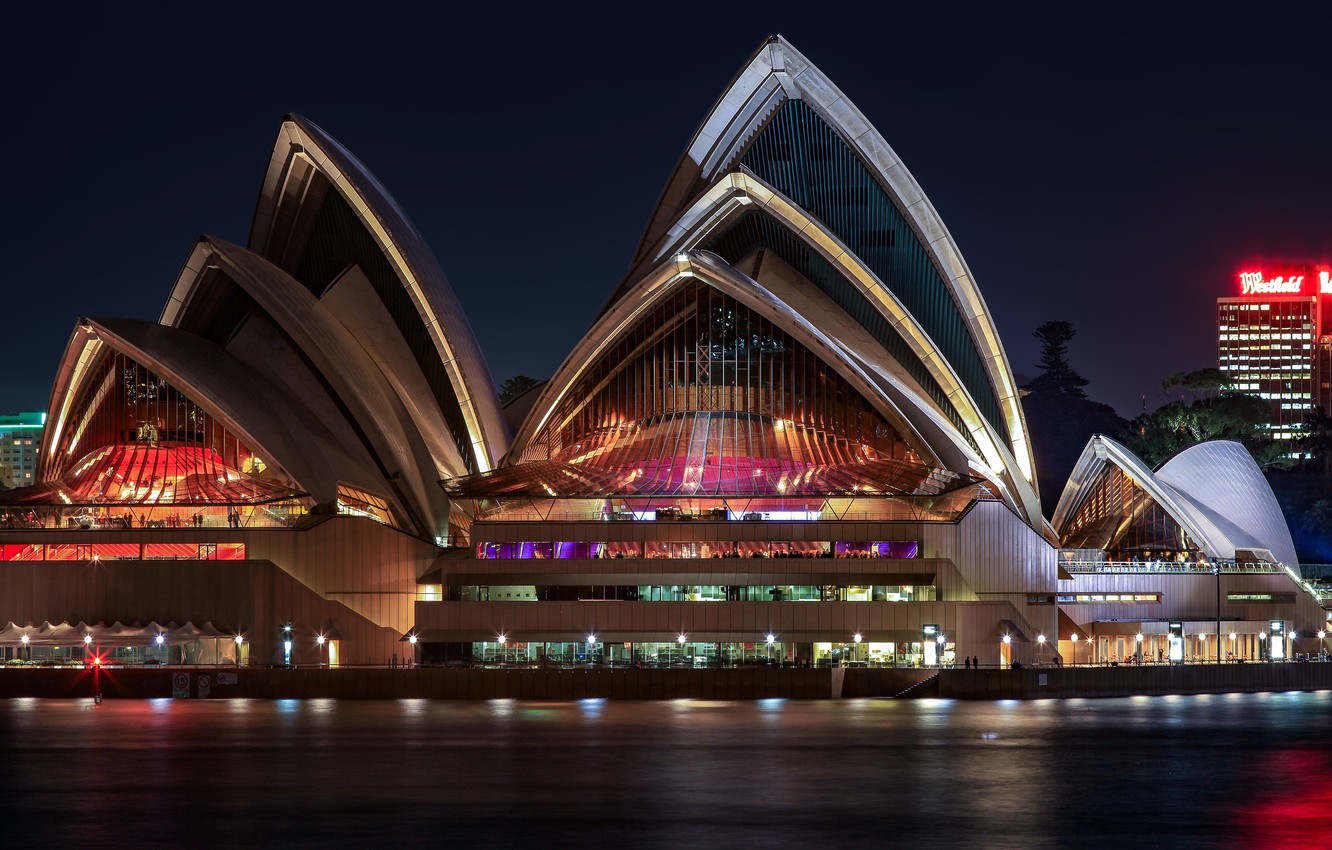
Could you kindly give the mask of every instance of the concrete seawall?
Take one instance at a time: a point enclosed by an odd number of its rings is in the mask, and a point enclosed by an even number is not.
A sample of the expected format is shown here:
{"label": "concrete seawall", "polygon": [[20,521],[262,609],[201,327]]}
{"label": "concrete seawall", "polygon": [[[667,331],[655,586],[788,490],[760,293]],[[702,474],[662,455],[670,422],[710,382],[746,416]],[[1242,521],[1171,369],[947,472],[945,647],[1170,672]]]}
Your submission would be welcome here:
{"label": "concrete seawall", "polygon": [[1332,663],[1243,664],[1057,668],[1013,670],[944,670],[939,677],[937,696],[954,699],[1023,699],[1091,697],[1115,697],[1142,695],[1190,694],[1332,689]]}
{"label": "concrete seawall", "polygon": [[589,698],[634,699],[733,699],[940,698],[978,700],[1061,698],[1332,689],[1332,664],[1283,664],[1203,665],[1111,668],[1099,667],[1013,670],[942,670],[901,668],[787,669],[765,667],[685,670],[560,669],[425,669],[343,668],[339,669],[191,668],[76,670],[40,669],[0,670],[0,697],[85,698],[100,690],[105,698],[163,698],[184,691],[190,698],[493,699],[571,700]]}

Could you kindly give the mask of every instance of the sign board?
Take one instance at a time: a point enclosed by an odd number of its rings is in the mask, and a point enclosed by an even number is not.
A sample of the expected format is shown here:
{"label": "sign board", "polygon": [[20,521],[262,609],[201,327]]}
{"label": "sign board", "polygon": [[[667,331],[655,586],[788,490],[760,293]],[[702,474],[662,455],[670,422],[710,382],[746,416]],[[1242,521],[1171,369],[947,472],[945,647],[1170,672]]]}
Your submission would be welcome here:
{"label": "sign board", "polygon": [[189,676],[185,673],[175,673],[172,678],[172,697],[182,699],[189,698],[190,694],[189,683]]}
{"label": "sign board", "polygon": [[209,698],[211,691],[211,677],[207,674],[200,674],[197,679],[198,695],[199,698]]}
{"label": "sign board", "polygon": [[238,678],[238,674],[234,672],[219,672],[217,675],[217,685],[233,685],[237,684]]}
{"label": "sign board", "polygon": [[1240,272],[1241,296],[1278,294],[1297,295],[1302,293],[1305,276],[1295,274],[1278,276],[1271,278],[1266,277],[1262,271]]}

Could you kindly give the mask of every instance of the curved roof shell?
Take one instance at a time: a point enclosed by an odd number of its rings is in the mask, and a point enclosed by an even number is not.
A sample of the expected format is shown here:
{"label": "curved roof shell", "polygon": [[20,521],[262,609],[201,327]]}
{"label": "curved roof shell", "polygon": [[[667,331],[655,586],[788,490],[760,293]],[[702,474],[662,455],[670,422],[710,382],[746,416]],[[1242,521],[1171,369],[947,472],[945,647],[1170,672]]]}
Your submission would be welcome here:
{"label": "curved roof shell", "polygon": [[[463,310],[432,252],[402,209],[364,165],[316,124],[291,114],[282,123],[264,179],[251,230],[249,248],[297,278],[318,297],[352,265],[357,265],[397,327],[430,391],[419,403],[433,397],[439,410],[419,412],[423,419],[436,419],[457,444],[465,466],[458,474],[488,471],[507,450],[509,433],[489,370]],[[362,338],[362,343],[370,348],[374,341]]]}
{"label": "curved roof shell", "polygon": [[[881,323],[908,328],[906,344],[927,339],[928,356],[952,376],[950,392],[969,421],[958,427],[965,432],[980,427],[973,419],[981,419],[1006,457],[998,473],[1008,477],[1007,486],[1030,521],[1041,523],[1032,498],[1036,493],[1033,459],[1015,381],[988,310],[953,238],[911,174],[871,123],[824,74],[780,36],[764,45],[732,82],[702,124],[673,173],[648,224],[629,275],[608,304],[607,311],[672,250],[691,208],[728,173],[748,170],[784,196],[857,258],[873,288],[885,296],[867,299],[874,312],[855,310],[856,318],[868,327]],[[992,468],[1001,464],[999,452],[980,445]]]}
{"label": "curved roof shell", "polygon": [[[353,468],[376,470],[351,481],[346,466],[334,467],[343,481],[392,499],[400,516],[426,537],[442,535],[448,527],[449,504],[435,482],[465,473],[467,466],[429,401],[424,379],[366,280],[352,267],[318,298],[302,283],[256,253],[212,237],[203,237],[196,245],[173,290],[167,317],[172,326],[209,338],[291,397],[312,408],[312,418],[293,418],[287,425],[295,430],[314,420],[333,430],[347,455],[368,457],[370,462]],[[224,312],[231,305],[241,305],[229,318]]]}
{"label": "curved roof shell", "polygon": [[1095,482],[1111,465],[1123,471],[1177,522],[1212,560],[1232,560],[1245,551],[1298,570],[1298,561],[1288,527],[1275,496],[1249,452],[1241,444],[1230,441],[1215,441],[1199,444],[1180,453],[1154,472],[1122,445],[1104,435],[1093,436],[1076,464],[1057,505],[1052,524],[1062,538],[1076,513],[1086,501]]}

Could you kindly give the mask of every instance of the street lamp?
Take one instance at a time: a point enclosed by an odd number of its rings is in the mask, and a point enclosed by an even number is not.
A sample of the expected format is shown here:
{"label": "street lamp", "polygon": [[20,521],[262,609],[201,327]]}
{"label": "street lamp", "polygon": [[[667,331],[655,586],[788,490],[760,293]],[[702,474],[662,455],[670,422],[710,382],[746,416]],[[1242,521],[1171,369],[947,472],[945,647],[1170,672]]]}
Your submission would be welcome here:
{"label": "street lamp", "polygon": [[318,646],[319,659],[318,663],[321,668],[323,665],[323,649],[326,642],[326,637],[321,634],[316,637],[317,648]]}
{"label": "street lamp", "polygon": [[[1001,641],[1005,649],[1008,650],[1008,657],[1007,661],[1011,668],[1011,644],[1012,640],[1011,635],[1005,634],[1001,636]],[[1001,654],[1001,664],[1003,663],[1004,659]]]}
{"label": "street lamp", "polygon": [[1079,636],[1076,632],[1071,635],[1071,640],[1073,644],[1073,666],[1077,667],[1077,648],[1079,640]]}
{"label": "street lamp", "polygon": [[1321,630],[1317,632],[1320,643],[1319,661],[1325,660],[1325,653],[1324,640],[1326,636],[1326,630]]}
{"label": "street lamp", "polygon": [[507,642],[507,634],[498,634],[497,639],[501,651],[500,664],[502,668],[507,660],[507,650],[506,646]]}
{"label": "street lamp", "polygon": [[[29,635],[25,634],[21,636],[21,643],[24,649],[27,650],[29,645]],[[30,651],[28,651],[23,654],[28,657],[24,660],[30,660]]]}
{"label": "street lamp", "polygon": [[1044,634],[1038,634],[1037,638],[1038,646],[1038,661],[1043,661],[1044,646],[1045,644],[1046,638]]}

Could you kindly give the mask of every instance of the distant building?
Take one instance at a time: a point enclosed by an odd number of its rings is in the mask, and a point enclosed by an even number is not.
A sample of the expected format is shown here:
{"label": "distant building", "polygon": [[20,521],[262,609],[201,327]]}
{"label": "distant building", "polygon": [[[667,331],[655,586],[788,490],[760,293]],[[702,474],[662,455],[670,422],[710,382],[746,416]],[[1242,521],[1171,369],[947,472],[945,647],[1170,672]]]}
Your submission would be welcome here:
{"label": "distant building", "polygon": [[45,412],[14,412],[0,415],[0,481],[6,490],[33,485],[37,459],[46,418]]}
{"label": "distant building", "polygon": [[1297,437],[1302,423],[1314,406],[1332,410],[1332,308],[1332,284],[1327,266],[1308,266],[1285,269],[1275,276],[1269,271],[1246,271],[1239,275],[1240,295],[1218,299],[1218,364],[1236,389],[1271,401],[1273,409],[1271,424],[1273,438],[1287,441]]}

